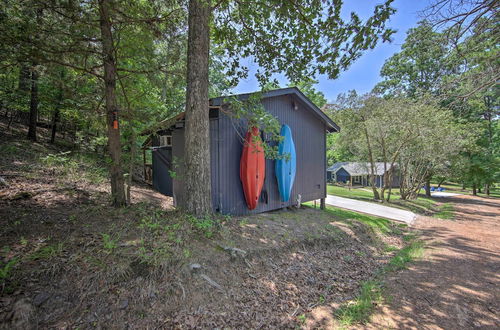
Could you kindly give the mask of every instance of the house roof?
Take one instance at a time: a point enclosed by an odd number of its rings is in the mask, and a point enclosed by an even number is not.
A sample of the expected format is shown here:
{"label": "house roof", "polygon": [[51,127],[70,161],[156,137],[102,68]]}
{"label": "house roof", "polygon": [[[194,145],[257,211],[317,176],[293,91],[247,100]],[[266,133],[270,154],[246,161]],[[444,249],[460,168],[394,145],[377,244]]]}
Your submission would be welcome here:
{"label": "house roof", "polygon": [[[296,87],[290,87],[286,88],[277,89],[265,92],[262,93],[262,98],[267,98],[285,95],[294,95],[322,121],[324,122],[329,132],[340,132],[340,127],[335,123],[320,109],[310,100]],[[181,113],[163,120],[148,128],[142,131],[139,135],[147,135],[155,133],[159,130],[168,128],[175,124],[178,121],[183,119],[185,113],[181,111]],[[224,100],[229,97],[236,97],[241,100],[245,100],[251,95],[256,93],[247,93],[245,94],[240,94],[228,96],[224,96],[213,98],[209,100],[210,108],[216,108],[220,107],[224,104]]]}
{"label": "house roof", "polygon": [[[366,175],[370,175],[370,163],[366,162],[338,162],[328,168],[327,171],[336,172],[341,168],[348,172],[351,176]],[[384,175],[384,162],[375,162],[375,175]],[[386,163],[387,170],[391,169],[390,163]]]}

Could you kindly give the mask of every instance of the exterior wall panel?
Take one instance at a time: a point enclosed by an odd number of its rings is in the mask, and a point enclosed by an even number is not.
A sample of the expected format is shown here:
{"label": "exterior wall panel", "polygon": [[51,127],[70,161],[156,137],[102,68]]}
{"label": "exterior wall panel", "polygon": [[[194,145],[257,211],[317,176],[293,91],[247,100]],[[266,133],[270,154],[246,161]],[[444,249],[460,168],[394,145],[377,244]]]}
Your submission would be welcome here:
{"label": "exterior wall panel", "polygon": [[170,147],[166,147],[164,148],[158,148],[152,152],[153,179],[153,185],[154,189],[165,195],[169,196],[173,196],[173,186],[172,179],[170,175],[172,156],[172,151]]}

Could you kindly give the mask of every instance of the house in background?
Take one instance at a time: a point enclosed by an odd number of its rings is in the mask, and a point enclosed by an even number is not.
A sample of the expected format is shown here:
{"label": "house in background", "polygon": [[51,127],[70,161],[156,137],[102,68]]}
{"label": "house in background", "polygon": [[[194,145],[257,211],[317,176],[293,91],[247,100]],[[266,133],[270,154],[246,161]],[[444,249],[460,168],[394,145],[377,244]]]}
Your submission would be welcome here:
{"label": "house in background", "polygon": [[[265,109],[278,119],[279,123],[288,125],[291,129],[296,151],[296,174],[290,198],[286,203],[281,200],[275,173],[275,161],[267,158],[264,184],[257,207],[253,210],[248,210],[240,178],[240,161],[244,144],[243,138],[249,127],[244,119],[237,119],[230,115],[230,104],[225,103],[225,97],[211,99],[209,103],[210,137],[212,200],[213,210],[223,214],[240,215],[264,212],[295,205],[299,202],[303,202],[326,198],[326,133],[339,131],[339,127],[298,89],[294,87],[269,91],[261,94],[261,102]],[[149,136],[143,145],[144,152],[153,154],[145,158],[145,175],[156,190],[173,198],[176,206],[183,208],[186,193],[183,178],[184,169],[183,162],[185,148],[184,143],[184,112],[171,118],[159,122],[154,126],[142,133]],[[247,99],[250,94],[243,94],[234,96],[241,100]],[[262,134],[264,141],[269,137]]]}
{"label": "house in background", "polygon": [[[366,162],[339,162],[334,164],[327,169],[327,178],[328,182],[341,183],[345,184],[349,183],[353,186],[370,186],[370,179],[369,177],[371,172],[370,167],[370,163]],[[385,167],[383,162],[376,162],[375,167],[375,185],[380,188],[383,184],[384,176],[392,169],[388,162]],[[396,165],[393,170],[391,187],[399,187],[400,179]]]}

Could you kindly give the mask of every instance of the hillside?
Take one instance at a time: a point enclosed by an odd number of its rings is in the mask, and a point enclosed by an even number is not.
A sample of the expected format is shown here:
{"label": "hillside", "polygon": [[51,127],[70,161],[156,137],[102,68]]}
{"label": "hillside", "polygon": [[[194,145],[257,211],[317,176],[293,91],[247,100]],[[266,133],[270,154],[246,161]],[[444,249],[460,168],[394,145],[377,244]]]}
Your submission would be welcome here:
{"label": "hillside", "polygon": [[217,217],[196,219],[171,208],[171,200],[141,185],[133,186],[133,205],[117,209],[110,206],[105,164],[99,155],[67,146],[53,146],[44,142],[34,143],[25,141],[23,128],[15,127],[9,131],[2,122],[0,144],[1,155],[0,172],[7,184],[0,189],[1,284],[0,319],[3,328],[50,327],[108,328],[195,327],[267,327],[294,328],[299,325],[320,326],[326,310],[331,317],[338,308],[355,297],[363,281],[372,278],[404,244],[405,228],[385,220],[337,210],[322,211],[308,207],[268,213],[247,217]]}

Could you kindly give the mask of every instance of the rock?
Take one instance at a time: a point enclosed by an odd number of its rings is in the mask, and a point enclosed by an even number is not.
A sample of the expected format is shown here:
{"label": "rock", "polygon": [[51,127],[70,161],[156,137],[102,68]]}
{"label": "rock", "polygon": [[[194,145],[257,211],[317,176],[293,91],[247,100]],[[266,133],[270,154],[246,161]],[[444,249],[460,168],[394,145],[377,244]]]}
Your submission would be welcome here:
{"label": "rock", "polygon": [[37,328],[37,323],[35,315],[35,309],[33,305],[29,303],[28,299],[24,298],[15,303],[13,306],[11,320],[9,328],[12,329],[32,329]]}
{"label": "rock", "polygon": [[243,250],[242,249],[219,245],[219,249],[220,248],[229,253],[233,258],[238,256],[242,258],[245,258],[247,254],[247,252]]}
{"label": "rock", "polygon": [[88,323],[92,323],[97,321],[97,316],[93,313],[92,313],[88,315],[87,320]]}
{"label": "rock", "polygon": [[194,263],[189,265],[189,268],[192,273],[195,273],[203,267],[201,265],[197,263]]}
{"label": "rock", "polygon": [[129,304],[129,303],[128,299],[124,299],[120,301],[119,305],[119,309],[123,309],[122,310],[127,308]]}
{"label": "rock", "polygon": [[0,187],[7,187],[8,185],[7,181],[2,177],[0,177]]}
{"label": "rock", "polygon": [[41,292],[35,296],[33,300],[33,304],[38,307],[40,306],[50,298],[50,294],[46,292]]}
{"label": "rock", "polygon": [[201,277],[205,280],[212,286],[222,291],[224,291],[222,287],[216,282],[214,281],[206,275],[205,274],[201,274],[200,277]]}

